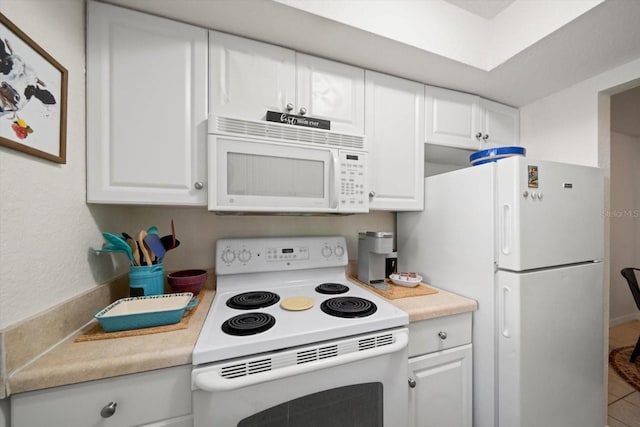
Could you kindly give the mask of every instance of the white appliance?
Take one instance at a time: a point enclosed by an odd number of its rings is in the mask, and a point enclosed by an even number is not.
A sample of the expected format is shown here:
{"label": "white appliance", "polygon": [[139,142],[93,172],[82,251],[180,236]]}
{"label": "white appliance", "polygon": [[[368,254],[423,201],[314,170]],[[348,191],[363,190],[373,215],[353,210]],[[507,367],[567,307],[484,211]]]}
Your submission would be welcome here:
{"label": "white appliance", "polygon": [[291,212],[324,213],[368,213],[369,203],[365,138],[363,136],[343,134],[324,130],[264,121],[255,121],[212,115],[209,120],[208,155],[208,207],[210,211],[233,212]]}
{"label": "white appliance", "polygon": [[603,176],[600,169],[515,157],[425,178],[425,211],[397,214],[399,271],[419,271],[427,283],[478,300],[479,308],[473,318],[474,427],[601,427],[605,424],[603,298]]}
{"label": "white appliance", "polygon": [[265,427],[323,425],[335,427],[351,427],[355,425],[407,427],[408,388],[406,374],[408,331],[408,315],[375,294],[347,280],[344,269],[348,261],[345,237],[315,237],[221,239],[216,242],[216,294],[194,349],[192,378],[194,427],[260,426]]}

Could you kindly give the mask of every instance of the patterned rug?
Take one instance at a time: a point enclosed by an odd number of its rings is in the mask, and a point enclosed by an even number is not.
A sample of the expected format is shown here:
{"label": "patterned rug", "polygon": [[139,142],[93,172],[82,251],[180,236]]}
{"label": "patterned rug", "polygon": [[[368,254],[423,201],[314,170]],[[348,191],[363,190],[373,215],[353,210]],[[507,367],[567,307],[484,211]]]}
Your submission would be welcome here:
{"label": "patterned rug", "polygon": [[631,364],[629,361],[630,356],[635,346],[628,346],[626,347],[622,347],[612,350],[609,355],[609,363],[618,374],[628,383],[633,386],[636,390],[640,391],[640,356],[636,358],[635,363]]}

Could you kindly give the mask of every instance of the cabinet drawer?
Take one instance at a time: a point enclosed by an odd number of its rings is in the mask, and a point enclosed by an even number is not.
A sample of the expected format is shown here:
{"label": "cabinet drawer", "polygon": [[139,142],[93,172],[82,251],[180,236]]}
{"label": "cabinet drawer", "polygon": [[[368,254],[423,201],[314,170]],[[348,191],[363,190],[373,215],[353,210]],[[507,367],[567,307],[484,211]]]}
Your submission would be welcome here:
{"label": "cabinet drawer", "polygon": [[[191,413],[191,365],[158,370],[30,392],[15,395],[11,397],[12,427],[62,426],[69,427],[116,427],[135,426],[185,416],[187,424]],[[107,418],[101,417],[101,410],[111,402],[116,402],[115,412]]]}
{"label": "cabinet drawer", "polygon": [[409,328],[409,342],[408,347],[409,357],[433,352],[455,347],[466,344],[471,343],[472,325],[472,313],[468,312],[449,316],[410,323]]}

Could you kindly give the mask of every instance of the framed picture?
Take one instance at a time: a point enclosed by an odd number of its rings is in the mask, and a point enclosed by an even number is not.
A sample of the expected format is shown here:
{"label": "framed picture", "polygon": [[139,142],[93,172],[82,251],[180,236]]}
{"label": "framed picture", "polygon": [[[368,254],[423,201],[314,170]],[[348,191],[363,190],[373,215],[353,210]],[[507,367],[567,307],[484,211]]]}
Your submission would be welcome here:
{"label": "framed picture", "polygon": [[68,74],[67,70],[3,15],[0,12],[0,144],[7,147],[55,162],[66,164],[66,110]]}

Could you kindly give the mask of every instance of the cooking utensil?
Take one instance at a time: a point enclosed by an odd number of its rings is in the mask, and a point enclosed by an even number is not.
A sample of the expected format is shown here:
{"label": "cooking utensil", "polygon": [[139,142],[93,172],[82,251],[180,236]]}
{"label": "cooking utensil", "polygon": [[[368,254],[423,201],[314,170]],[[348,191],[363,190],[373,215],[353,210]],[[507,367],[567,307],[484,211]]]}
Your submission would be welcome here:
{"label": "cooking utensil", "polygon": [[144,238],[145,243],[151,250],[160,262],[164,258],[166,251],[158,235],[156,234],[148,234]]}
{"label": "cooking utensil", "polygon": [[174,249],[180,245],[180,241],[176,239],[174,245],[174,240],[172,236],[171,235],[167,235],[160,238],[160,239],[166,251],[168,251],[172,249]]}
{"label": "cooking utensil", "polygon": [[159,233],[157,226],[151,226],[147,229],[147,233],[149,234],[153,234],[158,235]]}
{"label": "cooking utensil", "polygon": [[171,224],[171,228],[172,244],[172,248],[173,248],[177,247],[176,240],[175,230],[174,221],[172,217]]}
{"label": "cooking utensil", "polygon": [[144,238],[148,235],[146,231],[145,230],[141,230],[138,234],[138,246],[142,252],[143,256],[141,261],[144,260],[145,265],[152,265],[152,258],[144,241]]}
{"label": "cooking utensil", "polygon": [[125,240],[121,237],[117,235],[110,233],[103,232],[102,234],[105,240],[111,245],[108,249],[116,249],[121,250],[126,253],[130,261],[133,262],[134,260],[133,254],[131,249]]}
{"label": "cooking utensil", "polygon": [[133,238],[129,237],[125,240],[131,249],[132,250],[133,258],[134,265],[139,266],[141,265],[140,251],[136,242]]}

